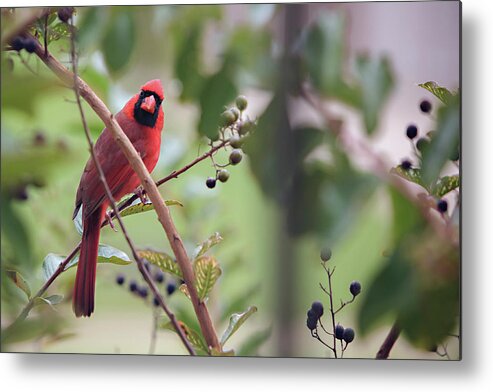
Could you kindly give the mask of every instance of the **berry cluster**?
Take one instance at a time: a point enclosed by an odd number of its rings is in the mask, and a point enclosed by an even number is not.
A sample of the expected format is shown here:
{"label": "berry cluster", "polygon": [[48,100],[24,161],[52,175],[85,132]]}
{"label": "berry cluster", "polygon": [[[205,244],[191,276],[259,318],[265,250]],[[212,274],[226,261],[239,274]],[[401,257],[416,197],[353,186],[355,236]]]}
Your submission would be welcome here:
{"label": "berry cluster", "polygon": [[29,53],[33,53],[36,49],[37,41],[34,37],[29,37],[15,36],[10,43],[11,49],[16,51],[19,52],[24,49]]}
{"label": "berry cluster", "polygon": [[243,119],[243,115],[248,105],[247,97],[243,96],[238,96],[235,101],[235,107],[228,108],[221,114],[220,121],[220,142],[227,143],[233,148],[229,155],[228,163],[223,165],[216,163],[211,153],[211,159],[216,170],[215,176],[208,177],[206,181],[206,186],[210,189],[214,189],[218,181],[224,183],[228,181],[230,174],[225,168],[231,165],[233,166],[239,164],[243,158],[243,153],[241,148],[245,140],[255,127],[255,123],[249,119]]}
{"label": "berry cluster", "polygon": [[[322,317],[324,314],[324,308],[322,302],[318,301],[313,302],[307,313],[306,325],[313,337],[332,350],[336,359],[338,356],[337,345],[336,343],[338,339],[341,345],[340,352],[341,358],[349,343],[353,341],[355,337],[355,331],[351,328],[345,328],[340,324],[335,325],[335,315],[347,305],[353,302],[357,295],[361,293],[361,283],[357,281],[350,282],[349,290],[352,296],[351,300],[344,302],[341,301],[339,308],[335,309],[333,303],[332,281],[331,279],[336,267],[331,268],[326,265],[332,255],[330,248],[325,248],[320,252],[321,264],[326,272],[328,280],[328,287],[326,288],[320,283],[321,289],[329,296],[329,304],[330,318],[332,325],[332,332],[328,331],[324,326],[322,322]],[[332,345],[327,343],[320,337],[318,326],[328,335],[333,337]]]}
{"label": "berry cluster", "polygon": [[[177,286],[176,282],[172,281],[167,282],[165,275],[161,270],[156,267],[152,266],[149,262],[145,261],[144,264],[145,267],[153,278],[154,281],[160,285],[164,285],[164,289],[169,297],[171,295],[176,291]],[[129,281],[128,290],[135,295],[145,300],[149,297],[149,292],[148,287],[144,284],[146,283],[140,284],[135,280],[133,279]],[[124,274],[118,274],[116,278],[116,283],[120,286],[125,286],[126,278]],[[159,306],[159,302],[158,298],[154,297],[152,301],[153,305],[157,307]]]}
{"label": "berry cluster", "polygon": [[74,7],[63,7],[58,9],[57,14],[57,15],[61,22],[67,23],[72,16],[75,10]]}
{"label": "berry cluster", "polygon": [[[406,136],[411,143],[416,156],[417,161],[421,162],[423,153],[425,152],[429,145],[433,135],[433,131],[427,133],[425,136],[419,137],[419,132],[418,127],[414,124],[409,124],[406,129]],[[442,199],[436,200],[436,210],[442,214],[446,213],[448,208],[448,204],[446,200]],[[412,170],[417,169],[409,159],[403,159],[400,164],[400,168],[405,171],[408,172]],[[427,100],[422,100],[419,105],[421,111],[426,114],[430,114],[432,110],[432,104]],[[460,157],[459,148],[449,159],[454,162],[458,161]]]}

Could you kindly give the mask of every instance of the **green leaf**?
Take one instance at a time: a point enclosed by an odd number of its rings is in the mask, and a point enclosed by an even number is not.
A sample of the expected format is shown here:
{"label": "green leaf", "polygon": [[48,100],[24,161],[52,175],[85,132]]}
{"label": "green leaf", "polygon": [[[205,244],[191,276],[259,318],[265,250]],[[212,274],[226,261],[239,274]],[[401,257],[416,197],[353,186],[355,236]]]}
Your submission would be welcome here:
{"label": "green leaf", "polygon": [[7,276],[12,280],[14,284],[24,292],[29,300],[31,297],[31,291],[30,286],[26,279],[17,271],[13,269],[6,269],[5,271]]}
{"label": "green leaf", "polygon": [[[0,204],[1,216],[1,230],[6,240],[12,248],[15,253],[18,263],[27,264],[31,261],[31,243],[26,226],[14,207],[11,199],[9,198],[2,192],[2,200]],[[2,154],[2,164],[5,165],[4,157]],[[2,178],[3,176],[3,170],[2,172]],[[3,244],[4,247],[7,244]],[[2,240],[4,239],[3,235]]]}
{"label": "green leaf", "polygon": [[137,252],[138,256],[147,260],[161,269],[162,271],[167,272],[181,278],[183,277],[182,273],[178,265],[173,257],[164,252],[159,252],[151,250],[138,250]]}
{"label": "green leaf", "polygon": [[[148,211],[155,209],[152,203],[146,203],[138,202],[135,204],[133,204],[122,211],[120,212],[120,216],[123,217]],[[183,204],[177,200],[166,200],[165,203],[168,206],[179,206],[183,207]]]}
{"label": "green leaf", "polygon": [[342,78],[342,74],[344,50],[344,40],[345,20],[342,13],[334,12],[329,12],[320,16],[307,33],[304,55],[306,60],[308,70],[314,85],[320,91],[330,96],[334,96]]}
{"label": "green leaf", "polygon": [[271,335],[272,331],[272,327],[268,327],[267,329],[255,333],[250,337],[242,345],[238,351],[237,356],[258,356],[258,350],[262,344],[266,342]]}
{"label": "green leaf", "polygon": [[390,172],[391,174],[395,174],[409,181],[417,184],[428,190],[424,183],[423,182],[421,176],[421,170],[418,168],[403,169],[401,165],[399,165],[393,168],[392,168]]}
{"label": "green leaf", "polygon": [[375,59],[371,59],[365,56],[361,56],[357,58],[356,69],[357,78],[361,87],[361,101],[364,120],[367,132],[370,134],[376,129],[380,112],[393,86],[393,80],[389,62],[387,58]]}
{"label": "green leaf", "polygon": [[417,85],[427,90],[437,97],[439,99],[445,104],[449,104],[452,99],[456,94],[455,94],[451,92],[447,89],[446,88],[439,85],[436,82],[432,81],[428,81],[428,82]]}
{"label": "green leaf", "polygon": [[392,236],[394,244],[398,244],[407,237],[415,232],[420,232],[422,229],[424,224],[422,216],[417,206],[404,196],[400,192],[394,188],[389,188],[392,202],[393,220]]}
{"label": "green leaf", "polygon": [[198,258],[194,262],[194,269],[196,280],[196,286],[198,294],[201,301],[204,301],[212,289],[214,285],[220,276],[222,272],[220,267],[215,258],[207,256],[203,256]]}
{"label": "green leaf", "polygon": [[358,316],[358,324],[362,335],[367,333],[372,329],[386,316],[392,315],[396,317],[399,311],[412,303],[416,284],[413,270],[408,262],[400,252],[396,250],[382,269],[377,275],[367,290],[360,308]]}
{"label": "green leaf", "polygon": [[439,179],[433,188],[432,193],[436,196],[440,198],[460,186],[460,175],[453,175],[451,176],[445,176]]}
{"label": "green leaf", "polygon": [[[231,314],[245,308],[255,295],[258,294],[261,288],[261,284],[259,283],[254,285],[240,295],[235,298],[230,301],[232,302],[227,303],[224,309],[221,313],[221,321],[225,321],[229,318]],[[231,272],[231,268],[228,268],[228,276]],[[230,265],[227,266],[230,267]]]}
{"label": "green leaf", "polygon": [[48,305],[54,310],[55,310],[54,305],[58,304],[63,300],[63,296],[61,295],[52,295],[48,297],[36,297],[34,300],[34,306],[44,305]]}
{"label": "green leaf", "polygon": [[437,179],[444,165],[456,150],[460,137],[460,114],[459,99],[454,99],[446,106],[440,108],[438,112],[438,116],[436,132],[430,142],[428,146],[422,153],[422,177],[425,184],[433,184]]}
{"label": "green leaf", "polygon": [[[194,348],[204,354],[208,353],[208,348],[205,342],[200,334],[191,328],[181,321],[178,321],[179,326],[183,331],[185,336]],[[158,328],[165,329],[175,332],[176,331],[173,325],[170,321],[162,321]]]}
{"label": "green leaf", "polygon": [[241,313],[236,313],[231,315],[228,327],[223,334],[220,341],[222,348],[227,341],[243,324],[249,317],[257,311],[257,307],[251,305],[245,312]]}
{"label": "green leaf", "polygon": [[89,49],[98,47],[101,40],[107,27],[107,22],[109,18],[109,7],[84,7],[79,19],[81,21],[77,24],[78,30],[78,34],[76,35],[81,53],[87,53]]}
{"label": "green leaf", "polygon": [[109,21],[110,25],[102,41],[102,48],[105,62],[109,70],[112,74],[116,73],[126,66],[131,56],[134,47],[135,39],[135,24],[132,12],[125,12],[117,11]]}
{"label": "green leaf", "polygon": [[199,245],[195,251],[195,259],[200,257],[204,255],[210,248],[220,243],[223,239],[219,233],[215,232],[214,234],[209,237],[206,241]]}
{"label": "green leaf", "polygon": [[[99,244],[98,249],[98,256],[97,263],[109,263],[119,265],[127,265],[132,263],[127,254],[120,250],[111,246],[103,244]],[[65,260],[65,256],[58,255],[51,253],[45,257],[42,267],[45,280],[48,280],[56,271],[61,263]],[[77,265],[79,260],[79,255],[78,255],[70,261],[65,267],[64,271],[65,271]]]}
{"label": "green leaf", "polygon": [[224,111],[224,106],[230,104],[237,95],[237,90],[235,85],[232,80],[231,73],[229,66],[226,62],[219,71],[206,80],[199,98],[199,102],[201,109],[201,114],[198,126],[199,133],[207,137],[212,140],[216,140],[218,137],[220,114]]}

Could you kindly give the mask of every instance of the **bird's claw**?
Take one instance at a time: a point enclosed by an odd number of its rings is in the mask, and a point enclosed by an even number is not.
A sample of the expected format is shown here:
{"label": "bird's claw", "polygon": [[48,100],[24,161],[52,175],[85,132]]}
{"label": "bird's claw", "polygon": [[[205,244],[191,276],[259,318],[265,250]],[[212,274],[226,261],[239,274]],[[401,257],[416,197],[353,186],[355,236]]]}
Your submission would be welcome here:
{"label": "bird's claw", "polygon": [[147,204],[148,203],[148,199],[146,194],[144,190],[140,185],[138,188],[136,188],[134,192],[139,198],[143,204]]}
{"label": "bird's claw", "polygon": [[110,212],[107,211],[106,213],[106,217],[109,225],[112,229],[112,230],[116,232],[118,231],[114,225],[113,222]]}

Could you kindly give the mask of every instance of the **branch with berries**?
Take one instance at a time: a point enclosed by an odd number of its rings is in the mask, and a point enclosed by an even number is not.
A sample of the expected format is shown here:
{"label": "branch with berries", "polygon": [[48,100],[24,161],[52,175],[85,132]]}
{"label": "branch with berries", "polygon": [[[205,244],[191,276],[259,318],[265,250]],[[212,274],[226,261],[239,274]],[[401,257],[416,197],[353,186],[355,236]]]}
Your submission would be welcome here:
{"label": "branch with berries", "polygon": [[[324,307],[322,302],[318,301],[313,302],[310,309],[308,310],[306,323],[307,327],[310,331],[312,337],[331,350],[335,358],[342,358],[349,344],[355,340],[355,333],[354,329],[349,327],[345,328],[340,323],[336,323],[336,316],[341,310],[354,301],[361,291],[361,283],[357,281],[350,282],[349,290],[353,298],[344,302],[341,300],[337,308],[334,302],[334,297],[332,283],[332,277],[335,271],[335,266],[331,268],[327,264],[331,258],[332,254],[330,248],[326,248],[321,251],[320,257],[322,266],[326,273],[327,279],[327,288],[320,283],[321,290],[328,296],[329,302],[328,306],[331,326],[331,330],[327,330],[322,323],[322,317],[324,314]],[[331,338],[332,342],[328,343],[320,336],[322,331]],[[339,350],[337,344],[338,340],[340,344]]]}

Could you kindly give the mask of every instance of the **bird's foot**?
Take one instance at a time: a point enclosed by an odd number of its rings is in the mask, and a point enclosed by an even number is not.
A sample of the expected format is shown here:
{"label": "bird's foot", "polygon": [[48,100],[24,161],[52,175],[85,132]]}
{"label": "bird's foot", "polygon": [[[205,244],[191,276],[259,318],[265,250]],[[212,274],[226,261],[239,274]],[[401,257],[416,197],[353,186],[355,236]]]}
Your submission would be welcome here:
{"label": "bird's foot", "polygon": [[117,232],[118,231],[115,226],[113,222],[112,217],[110,213],[110,212],[107,211],[106,213],[106,217],[109,225],[113,230],[113,231]]}
{"label": "bird's foot", "polygon": [[144,187],[140,186],[136,188],[134,192],[139,198],[143,204],[147,204],[149,201],[144,189],[142,188]]}

